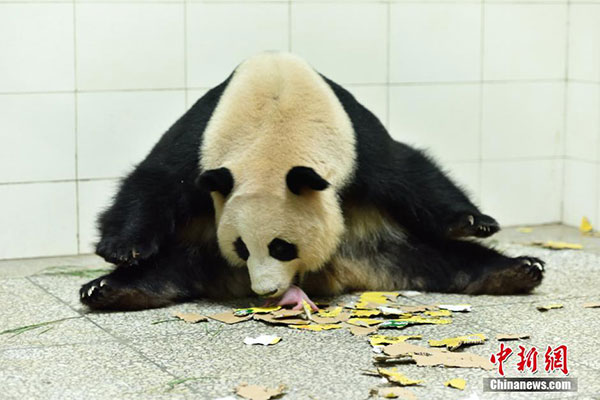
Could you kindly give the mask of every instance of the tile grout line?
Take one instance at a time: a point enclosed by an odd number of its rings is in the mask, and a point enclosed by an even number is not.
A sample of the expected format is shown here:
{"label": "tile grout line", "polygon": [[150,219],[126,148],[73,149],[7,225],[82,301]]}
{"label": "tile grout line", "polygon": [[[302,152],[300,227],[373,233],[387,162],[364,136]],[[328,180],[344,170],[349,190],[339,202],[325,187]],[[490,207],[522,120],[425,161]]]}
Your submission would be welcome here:
{"label": "tile grout line", "polygon": [[[41,91],[0,91],[0,96],[21,95],[39,95],[62,94],[83,93],[88,94],[111,93],[148,92],[182,91],[189,90],[208,90],[212,87],[205,87],[184,86],[180,87],[150,88],[125,88],[91,89],[59,90]],[[449,85],[474,85],[482,83],[481,79],[469,81],[418,81],[412,82],[408,81],[388,82],[384,81],[380,82],[340,82],[341,85],[347,86],[380,87],[388,85],[391,86],[431,86],[438,85],[442,86]],[[523,79],[501,80],[496,79],[494,80],[482,80],[486,84],[518,84],[555,83],[563,83],[565,79]],[[585,83],[596,85],[600,85],[600,82],[591,82],[576,80],[570,82]]]}
{"label": "tile grout line", "polygon": [[561,149],[562,155],[561,177],[560,182],[561,186],[560,195],[560,221],[565,224],[565,210],[566,204],[565,200],[566,194],[567,145],[568,135],[568,126],[567,122],[569,95],[569,65],[570,51],[569,47],[570,35],[570,0],[567,0],[566,6],[565,25],[565,44],[564,49],[565,55],[563,95],[563,106],[562,111],[563,121],[563,137]]}
{"label": "tile grout line", "polygon": [[[131,344],[127,339],[113,333],[95,321],[89,318],[87,313],[83,313],[72,306],[62,299],[50,292],[44,287],[31,279],[31,276],[24,278],[36,286],[55,299],[79,315],[85,320],[91,323],[103,331],[111,337],[118,343],[128,348],[144,360],[158,368],[165,373],[175,378],[180,378],[177,375],[169,371],[168,368],[156,362],[149,358],[144,354],[133,346]],[[186,385],[192,392],[196,393],[196,391],[190,386]]]}
{"label": "tile grout line", "polygon": [[485,1],[481,0],[480,21],[480,53],[479,94],[479,137],[478,150],[479,154],[478,171],[478,202],[481,206],[483,197],[483,185],[482,181],[483,177],[483,123],[484,101],[484,68],[485,36]]}
{"label": "tile grout line", "polygon": [[190,108],[189,99],[189,88],[188,65],[188,0],[183,1],[183,52],[184,86],[184,95],[185,97],[184,102],[186,111]]}
{"label": "tile grout line", "polygon": [[288,6],[287,12],[288,24],[287,28],[288,38],[287,42],[288,48],[288,52],[292,53],[292,0],[288,0],[287,3],[287,8]]}
{"label": "tile grout line", "polygon": [[24,181],[4,182],[0,182],[0,186],[20,185],[35,184],[41,184],[64,183],[87,182],[112,181],[118,180],[123,177],[108,177],[106,178],[88,178],[74,179],[76,178],[68,179],[42,180]]}
{"label": "tile grout line", "polygon": [[79,138],[78,139],[79,131],[79,127],[78,123],[79,119],[78,114],[79,110],[78,103],[78,84],[77,61],[77,4],[76,0],[72,0],[73,10],[73,53],[74,57],[73,61],[74,97],[74,114],[75,146],[75,176],[76,224],[76,242],[77,254],[81,254],[81,245],[80,241],[81,237],[80,226],[80,206],[79,202],[80,198],[79,177],[79,172],[78,168],[79,160],[78,152]]}
{"label": "tile grout line", "polygon": [[391,10],[392,6],[389,0],[386,5],[386,9],[387,13],[386,18],[387,27],[386,58],[386,122],[385,120],[387,132],[391,132],[391,123],[390,125],[391,117],[391,106],[390,102],[391,96],[390,82],[391,72]]}
{"label": "tile grout line", "polygon": [[[600,182],[599,184],[600,176],[600,112],[598,112],[598,132],[596,133],[597,137],[596,139],[598,148],[597,151],[596,179],[596,221],[593,222],[596,224],[600,224]],[[597,94],[598,98],[598,102],[600,105],[600,86],[599,84]]]}
{"label": "tile grout line", "polygon": [[[118,181],[124,177],[122,176],[116,176],[114,177],[84,178],[76,179],[33,180],[29,181],[0,182],[0,186],[24,185],[39,184],[53,184],[83,182],[103,182]],[[553,160],[558,161],[563,160],[563,156],[546,156],[524,157],[500,158],[495,158],[485,159],[484,161],[489,163],[506,162],[516,162],[539,161],[549,161]],[[479,163],[479,158],[475,158],[473,159],[454,159],[446,160],[446,162],[457,163]],[[587,163],[598,164],[598,161],[571,157],[566,157],[567,160],[577,161]]]}

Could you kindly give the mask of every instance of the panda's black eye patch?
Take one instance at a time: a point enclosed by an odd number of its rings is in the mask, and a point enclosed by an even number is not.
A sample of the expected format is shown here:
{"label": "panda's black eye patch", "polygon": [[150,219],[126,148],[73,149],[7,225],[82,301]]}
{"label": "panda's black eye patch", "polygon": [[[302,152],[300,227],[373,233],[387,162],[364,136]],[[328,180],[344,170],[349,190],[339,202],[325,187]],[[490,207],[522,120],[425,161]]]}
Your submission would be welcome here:
{"label": "panda's black eye patch", "polygon": [[268,246],[270,256],[278,260],[283,261],[289,261],[294,259],[298,257],[297,253],[297,249],[295,245],[278,238],[274,238]]}
{"label": "panda's black eye patch", "polygon": [[234,243],[234,248],[237,254],[242,260],[247,261],[249,257],[249,252],[245,244],[239,236]]}

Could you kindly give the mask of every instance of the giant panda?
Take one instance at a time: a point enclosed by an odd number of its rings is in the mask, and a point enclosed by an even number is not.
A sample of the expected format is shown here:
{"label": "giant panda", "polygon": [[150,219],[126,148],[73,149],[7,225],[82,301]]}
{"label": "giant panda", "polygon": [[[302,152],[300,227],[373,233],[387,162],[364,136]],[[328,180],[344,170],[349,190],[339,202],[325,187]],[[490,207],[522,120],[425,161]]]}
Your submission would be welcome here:
{"label": "giant panda", "polygon": [[427,154],[392,139],[380,121],[346,90],[322,75],[300,58],[290,54],[268,53],[256,55],[241,63],[224,82],[210,90],[166,132],[144,160],[123,180],[111,206],[102,213],[98,221],[100,237],[95,253],[117,266],[112,272],[81,286],[80,301],[93,309],[133,310],[157,307],[196,298],[226,298],[256,295],[297,308],[312,296],[329,296],[357,290],[412,290],[477,294],[504,294],[527,293],[542,283],[544,262],[534,257],[508,257],[472,238],[484,238],[500,230],[497,221],[481,212]]}

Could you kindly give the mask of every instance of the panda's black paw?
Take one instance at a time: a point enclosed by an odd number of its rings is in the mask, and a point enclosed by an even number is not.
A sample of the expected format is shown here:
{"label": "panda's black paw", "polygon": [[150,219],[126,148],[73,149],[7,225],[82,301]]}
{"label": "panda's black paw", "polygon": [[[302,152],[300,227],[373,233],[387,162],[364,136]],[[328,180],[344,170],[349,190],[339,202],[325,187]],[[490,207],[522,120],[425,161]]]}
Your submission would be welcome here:
{"label": "panda's black paw", "polygon": [[536,286],[542,281],[545,268],[545,262],[540,259],[533,257],[525,256],[517,257],[514,259],[517,263],[515,267],[515,273],[519,276],[525,281],[531,285]]}
{"label": "panda's black paw", "polygon": [[500,226],[495,219],[485,214],[466,213],[462,213],[457,217],[455,218],[448,229],[448,236],[452,238],[471,237],[475,237],[484,238],[492,235],[500,230]]}
{"label": "panda's black paw", "polygon": [[93,309],[102,309],[107,307],[111,303],[115,293],[118,289],[118,285],[107,275],[93,280],[83,285],[80,289],[79,294],[81,303]]}
{"label": "panda's black paw", "polygon": [[108,262],[118,265],[137,265],[140,261],[148,258],[157,253],[159,248],[157,239],[153,238],[136,244],[118,237],[104,236],[99,242],[96,247],[96,254],[102,257]]}

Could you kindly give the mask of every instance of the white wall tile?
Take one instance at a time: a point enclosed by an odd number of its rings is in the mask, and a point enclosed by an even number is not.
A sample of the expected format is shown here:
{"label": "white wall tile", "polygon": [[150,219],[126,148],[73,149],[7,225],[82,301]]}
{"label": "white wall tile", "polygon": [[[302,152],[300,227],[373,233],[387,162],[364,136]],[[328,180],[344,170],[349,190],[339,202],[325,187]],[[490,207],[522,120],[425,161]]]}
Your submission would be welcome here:
{"label": "white wall tile", "polygon": [[565,85],[562,81],[556,83],[496,83],[484,84],[483,91],[482,136],[482,158],[487,159],[496,159],[548,157],[562,157],[564,121],[564,93]]}
{"label": "white wall tile", "polygon": [[480,79],[481,47],[481,4],[458,4],[391,4],[390,49],[390,78],[392,82],[474,81]]}
{"label": "white wall tile", "polygon": [[74,86],[73,9],[73,4],[4,4],[0,3],[0,50],[1,57],[0,66],[0,92],[47,91],[72,90]]}
{"label": "white wall tile", "polygon": [[96,223],[99,213],[108,207],[111,203],[112,198],[116,193],[118,186],[118,180],[100,180],[96,181],[84,181],[79,183],[79,252],[83,254],[88,253],[93,253],[95,250],[95,245],[99,238]]}
{"label": "white wall tile", "polygon": [[213,3],[190,3],[187,8],[187,29],[188,85],[196,87],[213,87],[225,80],[241,61],[257,53],[265,51],[288,51],[288,4],[243,4]]}
{"label": "white wall tile", "polygon": [[470,161],[479,159],[479,122],[480,90],[477,84],[458,84],[456,85],[423,85],[395,86],[390,89],[390,132],[395,139],[422,148],[427,148],[431,153],[442,161]]}
{"label": "white wall tile", "polygon": [[309,4],[292,4],[291,39],[293,52],[303,57],[320,72],[338,83],[385,83],[387,76],[386,38],[387,32],[387,5],[378,3],[369,4],[349,3],[340,4],[313,3]]}
{"label": "white wall tile", "polygon": [[154,91],[152,92],[117,92],[83,93],[78,96],[78,132],[79,136],[78,147],[79,178],[111,178],[120,177],[130,171],[135,164],[141,162],[162,135],[185,111],[185,91]]}
{"label": "white wall tile", "polygon": [[561,180],[562,160],[528,160],[522,161],[482,162],[482,186],[481,199],[484,212],[496,218],[502,226],[508,226],[522,224],[540,224],[560,221],[561,215],[561,197],[562,193]]}
{"label": "white wall tile", "polygon": [[165,88],[179,88],[184,86],[184,8],[182,4],[155,4],[86,3],[77,5],[77,77],[79,89],[86,90]]}
{"label": "white wall tile", "polygon": [[359,102],[376,116],[382,123],[385,127],[387,124],[387,93],[388,89],[386,85],[366,86],[346,85],[345,88],[353,94],[357,100]]}
{"label": "white wall tile", "polygon": [[480,204],[480,163],[476,160],[471,162],[448,162],[441,165],[442,169],[448,172],[449,175],[458,186],[464,190],[465,190],[470,199],[476,204]]}
{"label": "white wall tile", "polygon": [[565,79],[566,45],[566,5],[562,4],[487,4],[484,10],[484,80],[535,79]]}
{"label": "white wall tile", "polygon": [[566,156],[568,157],[591,161],[595,161],[600,160],[600,88],[598,84],[570,82],[568,85],[567,104],[567,115]]}
{"label": "white wall tile", "polygon": [[596,4],[570,4],[569,9],[569,66],[568,70],[569,74],[569,79],[576,79],[600,82],[600,3]]}
{"label": "white wall tile", "polygon": [[18,182],[69,179],[75,179],[75,113],[74,94],[20,94],[16,95],[0,95],[0,182]]}
{"label": "white wall tile", "polygon": [[0,185],[0,220],[2,224],[0,231],[0,259],[11,258],[19,258],[73,254],[77,253],[76,201],[75,188],[75,183],[48,183]]}
{"label": "white wall tile", "polygon": [[594,226],[600,226],[599,216],[597,212],[598,193],[600,176],[597,175],[598,168],[596,163],[573,160],[565,160],[565,181],[563,205],[563,222],[569,225],[575,226],[579,226],[583,215],[591,221]]}

